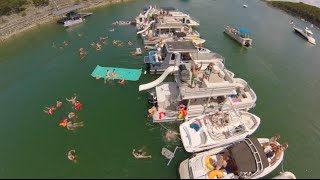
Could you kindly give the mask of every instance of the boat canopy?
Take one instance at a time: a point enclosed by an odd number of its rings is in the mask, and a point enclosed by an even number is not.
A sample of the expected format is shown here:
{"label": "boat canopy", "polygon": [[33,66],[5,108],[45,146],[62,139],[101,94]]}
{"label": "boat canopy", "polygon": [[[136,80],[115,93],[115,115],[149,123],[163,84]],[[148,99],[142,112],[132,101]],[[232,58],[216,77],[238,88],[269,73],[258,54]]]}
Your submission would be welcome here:
{"label": "boat canopy", "polygon": [[[256,172],[257,170],[257,166],[255,158],[255,156],[250,148],[245,141],[243,141],[231,148],[231,153],[234,160],[240,172]],[[250,137],[252,138],[248,138],[252,141],[253,144],[256,148],[261,158],[263,166],[263,168],[265,168],[269,166],[269,163],[266,155],[264,152],[263,148],[257,139],[258,138]]]}
{"label": "boat canopy", "polygon": [[161,7],[160,9],[164,10],[165,11],[173,11],[177,10],[173,7]]}
{"label": "boat canopy", "polygon": [[234,28],[237,30],[241,33],[251,34],[249,33],[252,33],[248,30],[244,28]]}

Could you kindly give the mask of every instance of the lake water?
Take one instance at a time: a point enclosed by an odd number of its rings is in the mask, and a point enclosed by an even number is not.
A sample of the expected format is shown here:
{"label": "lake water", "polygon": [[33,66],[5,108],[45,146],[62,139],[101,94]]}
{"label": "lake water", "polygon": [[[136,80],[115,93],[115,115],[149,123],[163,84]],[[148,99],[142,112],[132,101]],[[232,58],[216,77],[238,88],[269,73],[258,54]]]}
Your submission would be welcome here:
{"label": "lake water", "polygon": [[[317,163],[320,159],[319,152],[320,122],[317,114],[320,106],[320,70],[320,56],[319,45],[313,46],[292,32],[289,22],[292,18],[296,25],[302,28],[310,25],[258,1],[206,0],[174,0],[168,1],[142,0],[122,4],[114,5],[93,10],[93,15],[80,25],[66,29],[54,23],[43,25],[13,38],[9,41],[0,44],[0,172],[0,178],[179,178],[178,169],[179,163],[190,155],[180,148],[169,166],[165,165],[169,162],[161,155],[161,148],[166,147],[172,150],[177,146],[183,147],[179,141],[169,142],[164,139],[165,128],[157,124],[150,123],[147,119],[147,92],[138,92],[138,85],[155,80],[156,76],[142,74],[140,80],[121,85],[111,81],[104,84],[103,80],[96,80],[90,75],[96,65],[126,68],[144,68],[141,57],[134,57],[129,54],[137,47],[143,47],[141,40],[136,35],[136,29],[132,26],[112,27],[111,23],[116,20],[132,20],[146,5],[173,6],[190,14],[201,21],[201,26],[196,29],[206,41],[204,46],[226,57],[226,67],[238,77],[245,79],[254,90],[258,97],[257,106],[250,111],[260,117],[262,121],[259,130],[254,134],[258,137],[270,137],[276,133],[281,135],[280,142],[286,141],[290,144],[285,154],[284,169],[292,172],[299,178],[316,178],[320,169]],[[64,100],[74,95],[83,103],[83,110],[77,111],[78,121],[83,121],[85,126],[73,132],[58,126],[59,121],[74,109]],[[249,28],[252,32],[253,47],[249,49],[243,48],[223,33],[225,25]],[[134,159],[131,154],[133,148],[137,149],[145,144],[146,150],[154,158],[144,160]],[[101,52],[95,51],[89,44],[98,41],[100,36],[109,36],[109,45],[103,46]],[[43,112],[44,107],[54,105],[57,100],[63,100],[63,107],[50,116]],[[112,40],[133,41],[135,46],[116,47],[111,45]],[[78,164],[68,161],[66,154],[71,149],[75,149],[78,156]],[[78,50],[81,46],[89,52],[85,61],[80,61]],[[320,42],[320,31],[312,28],[317,41]],[[58,49],[64,40],[70,42],[69,46]],[[178,125],[163,124],[166,128],[176,129]],[[281,171],[280,167],[267,177],[273,177]],[[248,8],[241,8],[244,3],[248,4]],[[108,32],[111,28],[115,28],[115,32]],[[54,41],[57,47],[51,47]],[[78,37],[79,32],[83,37]]]}

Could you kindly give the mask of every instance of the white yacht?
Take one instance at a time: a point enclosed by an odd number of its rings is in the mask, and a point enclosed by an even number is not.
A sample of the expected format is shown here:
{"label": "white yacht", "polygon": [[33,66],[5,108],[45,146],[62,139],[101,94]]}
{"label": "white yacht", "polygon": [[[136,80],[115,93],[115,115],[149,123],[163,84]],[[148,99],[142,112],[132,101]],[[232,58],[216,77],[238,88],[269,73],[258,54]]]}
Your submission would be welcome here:
{"label": "white yacht", "polygon": [[[157,107],[157,111],[152,116],[153,122],[167,122],[179,120],[187,120],[201,115],[219,111],[240,110],[246,111],[255,106],[255,104],[257,97],[253,90],[250,88],[245,80],[238,78],[234,78],[234,74],[230,71],[226,69],[223,63],[225,58],[215,53],[196,53],[189,52],[185,53],[171,54],[168,58],[166,68],[160,77],[154,81],[139,86],[139,91],[142,91],[155,88],[151,95],[154,103]],[[211,62],[213,66],[213,72],[209,75],[208,79],[203,78],[204,73],[206,68]],[[197,80],[193,80],[191,70],[196,63],[200,69],[198,73]],[[183,118],[179,118],[179,105],[184,104],[187,115]],[[174,82],[163,82],[169,74],[175,74]],[[171,65],[170,63],[173,56],[174,57]],[[184,56],[183,60],[179,57]],[[178,61],[175,60],[177,56]],[[165,115],[159,115],[165,113]]]}
{"label": "white yacht", "polygon": [[165,7],[158,9],[156,7],[150,6],[145,8],[144,8],[142,13],[141,13],[135,18],[137,30],[141,30],[147,27],[149,23],[157,17],[160,20],[162,20],[170,22],[176,22],[174,23],[180,22],[186,25],[191,26],[199,26],[200,24],[199,20],[196,19],[187,14],[177,10],[173,7]]}
{"label": "white yacht", "polygon": [[198,152],[210,149],[217,147],[225,146],[225,145],[245,139],[247,136],[253,134],[258,128],[260,124],[260,118],[248,112],[242,111],[231,111],[225,112],[221,111],[210,115],[203,115],[192,119],[180,125],[180,133],[184,148],[188,152]]}
{"label": "white yacht", "polygon": [[198,60],[208,61],[216,59],[220,59],[224,63],[224,58],[218,54],[210,51],[209,49],[202,47],[197,47],[191,40],[171,41],[168,40],[168,42],[165,42],[161,48],[149,52],[149,55],[144,57],[144,62],[147,67],[145,69],[150,70],[150,74],[161,74],[170,66],[179,65],[177,64],[189,62],[191,60]]}
{"label": "white yacht", "polygon": [[242,45],[246,47],[248,47],[252,46],[252,39],[248,36],[250,36],[250,31],[246,29],[242,28],[234,28],[227,26],[224,32],[232,38],[238,42]]}
{"label": "white yacht", "polygon": [[[265,143],[270,141],[266,138],[255,138],[251,137],[239,142],[222,147],[199,153],[192,157],[183,161],[179,167],[179,173],[181,179],[208,179],[217,178],[216,175],[219,175],[221,179],[256,179],[261,178],[267,175],[273,171],[279,166],[283,159],[284,153],[282,153],[279,159],[270,164],[261,143]],[[224,154],[229,154],[230,159],[228,162],[227,167],[219,170],[212,170],[212,166],[210,161],[216,161]]]}
{"label": "white yacht", "polygon": [[315,45],[316,44],[315,40],[313,36],[313,34],[309,28],[307,26],[304,30],[294,27],[294,31],[299,34],[303,37],[309,42],[310,42],[310,43]]}
{"label": "white yacht", "polygon": [[179,22],[175,23],[168,22],[164,21],[157,21],[159,22],[152,21],[151,24],[144,29],[136,33],[141,36],[145,45],[155,45],[161,41],[162,43],[165,41],[171,41],[175,38],[200,38],[200,34],[195,30],[191,29],[193,28],[191,27]]}

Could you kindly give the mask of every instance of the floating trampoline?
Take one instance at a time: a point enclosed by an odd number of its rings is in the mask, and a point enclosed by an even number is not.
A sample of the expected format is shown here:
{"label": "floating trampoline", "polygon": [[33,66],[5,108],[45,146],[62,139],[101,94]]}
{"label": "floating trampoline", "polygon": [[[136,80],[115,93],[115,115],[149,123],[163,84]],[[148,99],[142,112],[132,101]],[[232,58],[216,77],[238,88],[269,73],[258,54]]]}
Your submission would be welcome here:
{"label": "floating trampoline", "polygon": [[125,78],[123,79],[131,81],[135,81],[139,80],[140,77],[142,72],[142,69],[128,69],[122,68],[108,67],[104,67],[97,65],[95,69],[94,70],[91,75],[92,77],[96,77],[105,78],[107,70],[111,71],[110,72],[110,76],[112,77],[112,73],[114,69],[117,74],[117,77],[114,79],[120,79]]}

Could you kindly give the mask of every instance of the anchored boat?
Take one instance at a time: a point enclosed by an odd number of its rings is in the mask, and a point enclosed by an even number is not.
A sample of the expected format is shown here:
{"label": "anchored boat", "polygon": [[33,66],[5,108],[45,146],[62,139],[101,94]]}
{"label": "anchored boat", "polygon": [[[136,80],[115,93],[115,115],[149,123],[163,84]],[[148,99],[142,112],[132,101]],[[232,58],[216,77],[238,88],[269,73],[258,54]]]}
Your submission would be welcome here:
{"label": "anchored boat", "polygon": [[248,47],[252,46],[252,39],[250,37],[250,31],[246,29],[242,28],[234,28],[227,26],[224,32],[232,38],[238,42],[242,45],[246,47]]}
{"label": "anchored boat", "polygon": [[222,146],[245,139],[249,135],[253,134],[258,128],[260,124],[260,118],[248,112],[242,111],[229,111],[225,112],[221,111],[210,115],[203,115],[192,119],[180,125],[179,127],[182,141],[184,147],[187,152],[198,152]]}
{"label": "anchored boat", "polygon": [[[261,178],[267,175],[273,171],[279,166],[283,159],[284,152],[282,151],[279,159],[270,164],[262,146],[263,143],[269,142],[269,139],[265,138],[257,138],[251,137],[239,142],[232,144],[227,145],[219,148],[215,148],[211,150],[196,154],[195,156],[185,160],[180,164],[179,168],[179,172],[181,179],[211,179],[219,177],[225,179],[256,179]],[[219,170],[213,170],[211,162],[216,162],[220,157],[228,154],[229,160],[227,166],[229,168],[222,168]]]}
{"label": "anchored boat", "polygon": [[314,44],[316,44],[315,40],[313,36],[313,34],[309,28],[307,27],[303,30],[296,27],[294,28],[294,32],[295,32],[300,35],[305,39],[312,44],[316,45]]}

